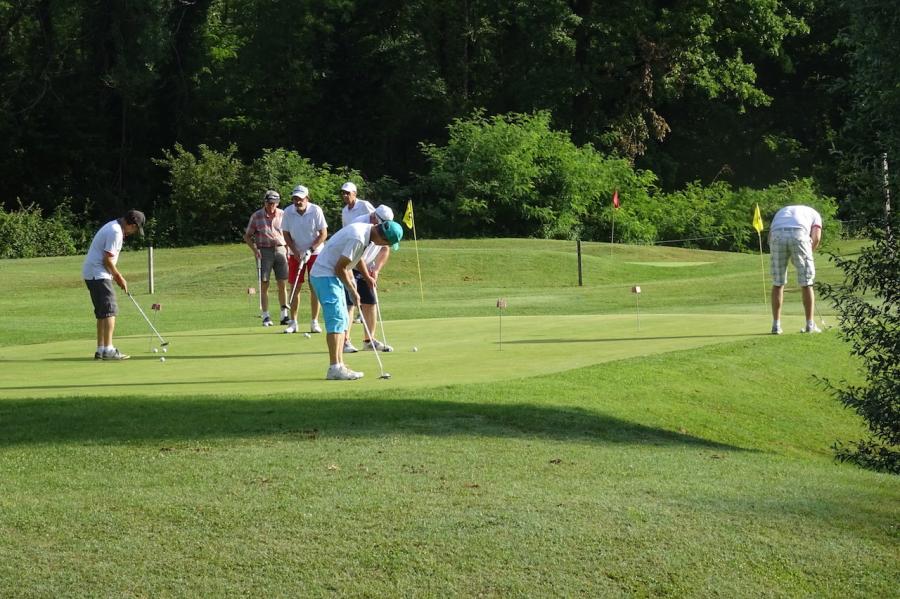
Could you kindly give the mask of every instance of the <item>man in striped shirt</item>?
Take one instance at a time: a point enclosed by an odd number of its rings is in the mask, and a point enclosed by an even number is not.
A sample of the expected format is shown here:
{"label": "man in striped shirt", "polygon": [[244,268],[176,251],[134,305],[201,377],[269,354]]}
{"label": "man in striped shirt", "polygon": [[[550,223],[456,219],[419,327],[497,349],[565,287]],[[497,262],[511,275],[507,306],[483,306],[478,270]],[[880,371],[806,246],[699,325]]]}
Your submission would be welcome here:
{"label": "man in striped shirt", "polygon": [[268,290],[270,273],[274,269],[277,282],[279,300],[281,307],[281,324],[287,324],[290,319],[288,311],[286,292],[286,282],[288,278],[288,264],[285,240],[282,233],[283,210],[278,207],[280,196],[277,191],[267,190],[264,196],[264,207],[252,214],[244,235],[244,240],[254,253],[258,264],[260,280],[260,294],[263,326],[270,326],[274,324],[269,314]]}

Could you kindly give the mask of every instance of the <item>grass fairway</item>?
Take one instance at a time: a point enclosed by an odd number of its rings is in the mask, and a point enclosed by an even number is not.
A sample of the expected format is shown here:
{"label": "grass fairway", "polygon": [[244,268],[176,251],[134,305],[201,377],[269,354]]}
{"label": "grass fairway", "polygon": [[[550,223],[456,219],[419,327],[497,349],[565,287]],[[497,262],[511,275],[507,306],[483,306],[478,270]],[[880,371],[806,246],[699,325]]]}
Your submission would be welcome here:
{"label": "grass fairway", "polygon": [[[126,298],[122,303],[117,344],[135,357],[124,363],[93,362],[93,323],[76,258],[10,261],[0,264],[8,284],[0,298],[0,597],[131,596],[772,596],[897,597],[900,483],[897,478],[833,463],[830,444],[861,434],[861,424],[815,384],[813,375],[858,381],[855,365],[834,331],[813,337],[800,335],[799,294],[788,294],[783,337],[766,336],[769,323],[758,256],[585,243],[585,287],[578,287],[572,243],[488,240],[420,242],[425,301],[421,299],[411,243],[387,267],[381,292],[388,339],[398,351],[382,355],[391,380],[381,380],[373,353],[346,357],[367,378],[351,382],[322,381],[327,363],[324,340],[260,328],[246,291],[255,277],[248,251],[240,245],[157,251],[157,295],[141,294],[144,255],[125,254],[120,264],[142,304],[163,303],[156,323],[171,343],[165,364],[152,352],[145,325]],[[640,325],[630,287],[641,284]],[[508,298],[501,325],[495,300]],[[837,276],[822,260],[821,277]]]}

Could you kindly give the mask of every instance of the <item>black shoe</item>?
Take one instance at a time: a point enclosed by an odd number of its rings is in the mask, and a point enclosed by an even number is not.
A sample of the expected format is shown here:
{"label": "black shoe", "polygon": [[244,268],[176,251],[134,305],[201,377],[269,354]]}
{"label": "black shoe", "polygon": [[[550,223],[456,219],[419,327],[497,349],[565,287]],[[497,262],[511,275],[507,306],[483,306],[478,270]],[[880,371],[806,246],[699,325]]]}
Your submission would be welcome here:
{"label": "black shoe", "polygon": [[281,325],[285,326],[290,324],[291,320],[290,316],[285,316],[281,318],[280,325]]}
{"label": "black shoe", "polygon": [[94,356],[94,360],[101,360],[103,359],[103,355],[99,352],[95,352]]}

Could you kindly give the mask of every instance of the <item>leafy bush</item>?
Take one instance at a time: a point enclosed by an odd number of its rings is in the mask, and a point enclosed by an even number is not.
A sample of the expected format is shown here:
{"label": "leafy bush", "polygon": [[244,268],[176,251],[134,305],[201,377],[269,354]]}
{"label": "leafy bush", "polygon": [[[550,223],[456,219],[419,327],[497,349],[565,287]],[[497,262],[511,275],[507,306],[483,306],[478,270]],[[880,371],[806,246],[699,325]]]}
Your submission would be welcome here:
{"label": "leafy bush", "polygon": [[41,209],[32,204],[16,211],[6,212],[0,205],[0,258],[25,258],[70,255],[77,253],[77,248],[67,226],[67,222],[62,215],[43,219]]}
{"label": "leafy bush", "polygon": [[456,119],[449,127],[449,139],[445,146],[422,144],[421,148],[429,165],[429,172],[417,179],[415,190],[422,207],[420,213],[428,215],[427,230],[433,234],[457,236],[530,236],[556,238],[573,238],[581,236],[588,220],[592,220],[591,226],[596,229],[603,218],[587,218],[592,211],[601,211],[604,203],[609,201],[622,173],[635,174],[626,161],[602,156],[589,145],[579,147],[572,143],[567,133],[551,130],[549,113],[499,115],[489,118],[477,112],[469,119]]}
{"label": "leafy bush", "polygon": [[164,150],[164,158],[155,160],[156,164],[168,169],[171,193],[169,202],[156,210],[152,221],[153,243],[157,245],[188,245],[221,242],[233,242],[240,239],[253,206],[261,204],[262,191],[252,190],[249,184],[249,169],[236,157],[237,147],[232,145],[224,152],[218,152],[203,145],[199,146],[197,157],[177,143],[172,151]]}
{"label": "leafy bush", "polygon": [[[839,285],[818,284],[822,295],[833,302],[838,312],[842,337],[850,343],[852,353],[862,359],[866,375],[866,385],[838,385],[825,382],[844,406],[857,412],[865,421],[871,434],[869,438],[848,444],[836,443],[835,448],[837,458],[873,469],[900,474],[900,248],[895,237],[880,229],[873,232],[874,244],[863,249],[856,259],[834,257],[835,262],[844,272],[844,282]],[[894,218],[893,230],[900,228],[900,219]]]}
{"label": "leafy bush", "polygon": [[322,206],[332,230],[339,228],[342,203],[338,193],[341,184],[350,178],[356,182],[362,196],[365,186],[357,171],[343,167],[332,169],[328,164],[316,166],[295,152],[282,149],[264,150],[263,155],[248,165],[238,159],[236,146],[232,145],[223,153],[201,145],[196,156],[177,144],[172,151],[164,150],[164,157],[155,162],[169,171],[170,201],[155,214],[151,221],[155,244],[160,245],[189,245],[206,243],[233,242],[240,240],[252,212],[262,207],[264,190],[275,189],[282,195],[282,208],[288,204],[291,190],[298,184],[307,185],[313,202]]}

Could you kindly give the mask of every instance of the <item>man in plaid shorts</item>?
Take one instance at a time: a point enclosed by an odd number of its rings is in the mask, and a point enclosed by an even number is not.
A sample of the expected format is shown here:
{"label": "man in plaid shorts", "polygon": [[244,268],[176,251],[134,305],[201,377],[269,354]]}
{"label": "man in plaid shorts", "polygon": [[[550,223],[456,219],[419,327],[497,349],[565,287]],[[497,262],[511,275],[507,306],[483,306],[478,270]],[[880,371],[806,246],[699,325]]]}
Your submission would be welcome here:
{"label": "man in plaid shorts", "polygon": [[817,333],[821,332],[813,320],[815,301],[813,287],[815,276],[815,267],[813,253],[818,247],[821,241],[822,219],[819,213],[811,207],[803,205],[791,205],[783,208],[777,212],[771,223],[769,239],[771,258],[771,273],[773,280],[771,299],[773,321],[771,334],[782,334],[781,319],[784,287],[786,283],[788,259],[792,262],[797,272],[798,283],[801,288],[806,324],[802,332],[807,333]]}

